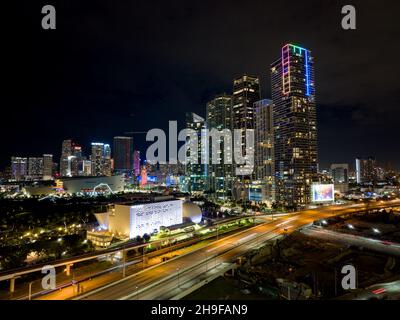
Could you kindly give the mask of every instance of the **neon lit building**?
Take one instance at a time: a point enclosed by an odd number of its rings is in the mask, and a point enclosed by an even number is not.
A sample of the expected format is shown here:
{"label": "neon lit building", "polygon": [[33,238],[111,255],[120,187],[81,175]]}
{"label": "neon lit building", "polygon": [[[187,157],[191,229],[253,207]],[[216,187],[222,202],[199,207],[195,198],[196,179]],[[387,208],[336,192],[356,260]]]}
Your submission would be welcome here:
{"label": "neon lit building", "polygon": [[133,154],[133,160],[134,174],[136,177],[140,175],[140,167],[141,163],[140,156],[140,151],[136,150],[135,150]]}
{"label": "neon lit building", "polygon": [[141,179],[140,184],[142,187],[146,185],[147,183],[147,170],[146,166],[142,166],[141,173]]}
{"label": "neon lit building", "polygon": [[311,183],[318,180],[317,171],[318,156],[317,147],[317,131],[314,74],[314,60],[309,50],[292,44],[287,44],[282,49],[280,58],[271,65],[272,98],[274,105],[274,147],[276,179],[276,203],[287,206],[304,206],[311,203]]}
{"label": "neon lit building", "polygon": [[12,157],[11,160],[11,173],[12,179],[17,181],[24,180],[28,174],[28,159],[25,157]]}

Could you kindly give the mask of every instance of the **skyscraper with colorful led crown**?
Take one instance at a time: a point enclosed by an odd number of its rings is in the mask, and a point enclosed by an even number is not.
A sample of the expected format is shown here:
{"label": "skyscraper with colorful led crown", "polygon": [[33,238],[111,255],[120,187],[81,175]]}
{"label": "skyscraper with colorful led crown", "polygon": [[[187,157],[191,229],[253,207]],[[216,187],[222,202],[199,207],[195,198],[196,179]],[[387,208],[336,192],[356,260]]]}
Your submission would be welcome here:
{"label": "skyscraper with colorful led crown", "polygon": [[311,184],[317,180],[318,155],[317,144],[317,128],[314,75],[314,60],[309,50],[292,44],[287,44],[282,49],[280,58],[271,65],[272,100],[274,104],[273,121],[274,127],[276,191],[276,200],[278,204],[293,207],[301,207],[311,203]]}

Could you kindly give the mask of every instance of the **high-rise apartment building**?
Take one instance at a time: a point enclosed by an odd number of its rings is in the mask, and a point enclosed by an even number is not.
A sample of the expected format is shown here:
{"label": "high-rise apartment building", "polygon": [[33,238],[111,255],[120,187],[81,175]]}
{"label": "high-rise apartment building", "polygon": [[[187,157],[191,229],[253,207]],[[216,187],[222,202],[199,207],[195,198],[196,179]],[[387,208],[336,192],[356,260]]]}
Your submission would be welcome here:
{"label": "high-rise apartment building", "polygon": [[13,180],[19,181],[23,180],[27,177],[28,173],[28,159],[25,157],[12,157],[11,160],[11,176]]}
{"label": "high-rise apartment building", "polygon": [[344,193],[348,191],[349,179],[349,168],[348,164],[343,163],[345,164],[332,164],[330,168],[332,170],[330,171],[335,188],[335,190]]}
{"label": "high-rise apartment building", "polygon": [[[112,176],[112,165],[111,152],[111,148],[109,144],[100,143],[96,142],[91,144],[91,154],[90,158],[91,166],[91,176]],[[89,169],[86,168],[83,170],[87,173]]]}
{"label": "high-rise apartment building", "polygon": [[205,139],[205,133],[203,129],[206,129],[206,123],[204,118],[194,113],[186,113],[186,128],[193,133],[193,138],[196,137],[197,142],[191,138],[186,154],[185,174],[187,182],[187,188],[189,192],[198,192],[205,191],[207,187],[207,171],[208,167],[207,163],[208,152],[206,144],[202,143]]}
{"label": "high-rise apartment building", "polygon": [[[234,80],[233,85],[232,108],[232,129],[238,129],[242,130],[240,144],[242,148],[242,156],[246,155],[246,130],[254,130],[254,103],[260,99],[260,85],[258,77],[246,75],[242,75]],[[236,165],[234,169],[236,169],[241,173],[236,177],[245,182],[249,182],[254,169],[254,167],[246,165]],[[252,146],[247,146],[248,148],[252,148]],[[248,150],[251,151],[255,150]]]}
{"label": "high-rise apartment building", "polygon": [[43,154],[43,180],[51,180],[53,175],[53,155],[51,154]]}
{"label": "high-rise apartment building", "polygon": [[133,164],[134,174],[136,177],[140,175],[140,167],[141,165],[140,152],[139,150],[135,150],[133,154]]}
{"label": "high-rise apartment building", "polygon": [[272,98],[274,106],[274,145],[276,180],[276,201],[281,205],[292,207],[305,206],[311,202],[311,184],[318,180],[317,171],[318,163],[316,107],[314,77],[314,60],[309,50],[292,44],[286,44],[281,51],[281,57],[271,65]]}
{"label": "high-rise apartment building", "polygon": [[72,148],[72,141],[71,139],[67,139],[62,142],[62,148],[60,162],[60,175],[63,177],[67,176],[71,176],[71,164]]}
{"label": "high-rise apartment building", "polygon": [[370,157],[365,159],[359,158],[356,159],[356,180],[358,184],[367,183],[372,183],[376,182],[377,178],[377,166],[376,161],[374,158]]}
{"label": "high-rise apartment building", "polygon": [[28,176],[30,180],[37,180],[42,179],[43,175],[43,157],[29,157],[28,160]]}
{"label": "high-rise apartment building", "polygon": [[95,176],[102,176],[103,174],[104,154],[104,143],[97,143],[97,142],[91,144],[91,153],[92,175]]}
{"label": "high-rise apartment building", "polygon": [[120,172],[127,172],[132,171],[133,165],[133,161],[132,157],[133,153],[133,137],[116,136],[118,137],[114,137],[113,148],[114,170]]}
{"label": "high-rise apartment building", "polygon": [[219,148],[217,151],[217,163],[213,163],[212,154],[212,147],[210,144],[209,152],[208,181],[208,188],[216,197],[224,199],[231,196],[233,179],[233,167],[232,163],[233,157],[233,144],[231,134],[224,136],[224,129],[232,130],[232,97],[225,94],[217,96],[206,105],[206,119],[207,127],[211,133],[213,129],[214,129],[220,133],[214,142],[219,144]]}
{"label": "high-rise apartment building", "polygon": [[113,161],[111,157],[111,148],[109,144],[104,144],[104,153],[103,168],[102,173],[103,171],[103,175],[107,176],[111,176],[112,175],[113,167]]}
{"label": "high-rise apartment building", "polygon": [[256,182],[261,186],[262,192],[262,201],[266,201],[271,204],[275,201],[275,179],[274,147],[273,124],[273,105],[272,100],[264,99],[254,103],[255,121],[255,174],[254,174]]}
{"label": "high-rise apartment building", "polygon": [[331,168],[331,175],[334,183],[348,183],[349,181],[348,176],[349,168],[348,164],[332,164],[330,170]]}

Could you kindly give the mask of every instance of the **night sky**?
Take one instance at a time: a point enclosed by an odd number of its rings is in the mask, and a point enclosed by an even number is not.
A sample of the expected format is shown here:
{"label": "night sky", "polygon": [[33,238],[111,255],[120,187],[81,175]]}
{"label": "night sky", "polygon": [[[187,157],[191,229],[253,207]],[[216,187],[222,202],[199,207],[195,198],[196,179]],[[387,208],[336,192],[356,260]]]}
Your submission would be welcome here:
{"label": "night sky", "polygon": [[[330,163],[349,162],[353,167],[355,156],[374,156],[382,166],[388,162],[400,169],[400,93],[399,62],[400,42],[400,1],[340,1],[336,0],[268,1],[189,1],[77,1],[18,1],[10,8],[2,3],[3,22],[6,21],[5,36],[2,40],[3,61],[2,76],[6,83],[2,84],[0,169],[9,164],[11,156],[39,156],[44,153],[53,153],[58,163],[62,140],[70,137],[82,144],[88,156],[90,141],[112,142],[112,137],[128,131],[146,131],[155,127],[166,128],[169,120],[178,120],[183,127],[185,112],[192,111],[205,117],[205,104],[216,94],[224,92],[231,93],[233,77],[244,73],[258,75],[261,80],[263,98],[270,98],[269,64],[279,58],[281,46],[289,42],[304,46],[312,51],[315,61],[320,166],[325,169]],[[357,31],[346,31],[341,28],[341,6],[352,3],[357,9]],[[41,7],[46,4],[54,5],[57,11],[57,30],[43,30],[41,26]],[[145,150],[145,134],[135,134],[135,148]]]}

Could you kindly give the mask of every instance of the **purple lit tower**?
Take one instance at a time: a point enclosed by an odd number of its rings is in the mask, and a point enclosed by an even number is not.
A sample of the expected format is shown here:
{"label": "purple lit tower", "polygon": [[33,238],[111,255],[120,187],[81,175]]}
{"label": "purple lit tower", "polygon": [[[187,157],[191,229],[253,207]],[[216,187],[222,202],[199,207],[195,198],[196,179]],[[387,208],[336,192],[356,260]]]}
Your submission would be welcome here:
{"label": "purple lit tower", "polygon": [[133,157],[134,159],[133,167],[134,169],[134,174],[135,176],[139,176],[141,174],[140,165],[140,151],[136,150],[135,149]]}
{"label": "purple lit tower", "polygon": [[285,206],[303,207],[311,202],[311,185],[317,181],[318,154],[317,145],[317,127],[315,93],[314,76],[314,60],[309,50],[292,44],[286,44],[281,51],[281,57],[271,65],[271,76],[273,108],[274,140],[275,171],[276,185],[276,202]]}

